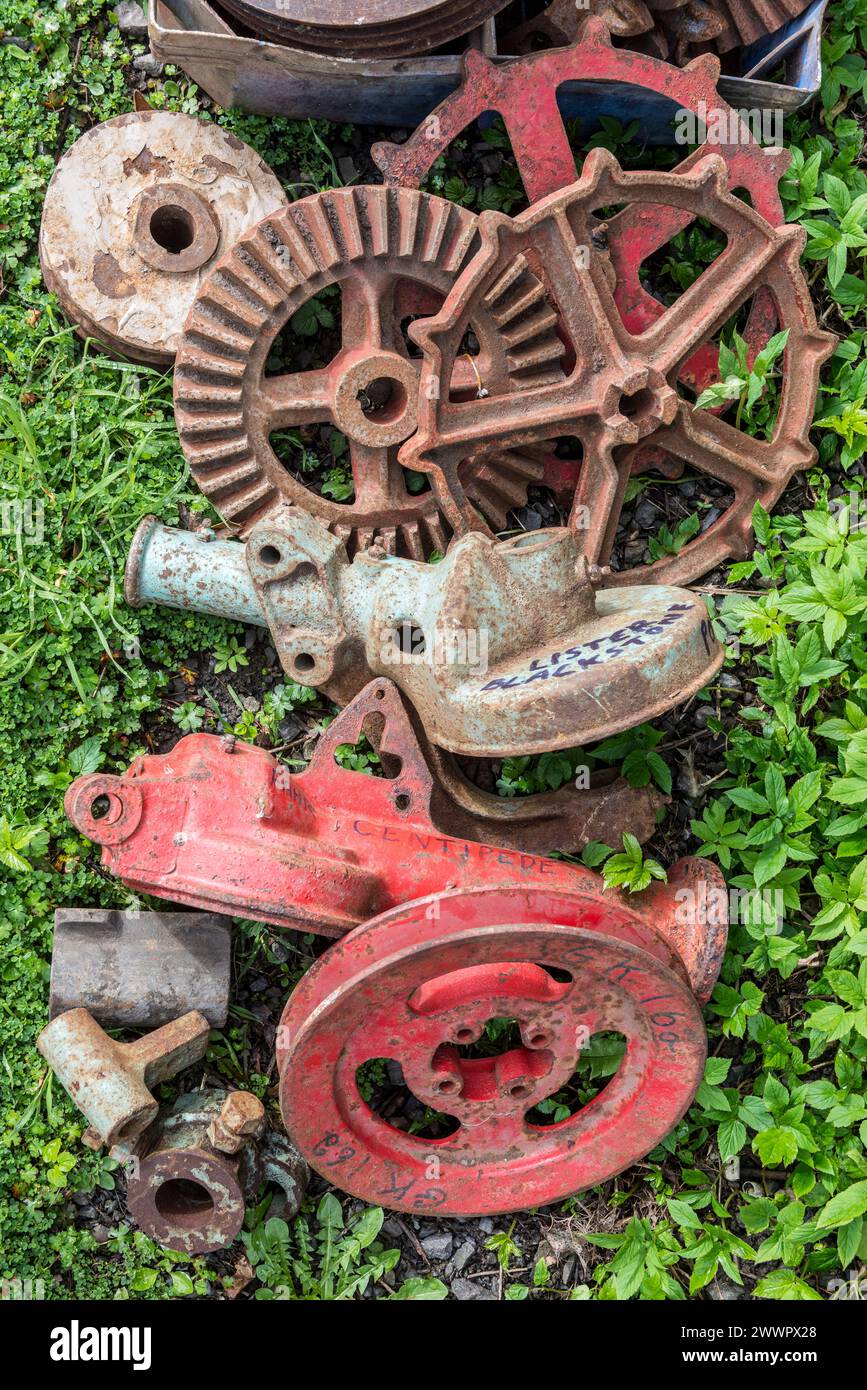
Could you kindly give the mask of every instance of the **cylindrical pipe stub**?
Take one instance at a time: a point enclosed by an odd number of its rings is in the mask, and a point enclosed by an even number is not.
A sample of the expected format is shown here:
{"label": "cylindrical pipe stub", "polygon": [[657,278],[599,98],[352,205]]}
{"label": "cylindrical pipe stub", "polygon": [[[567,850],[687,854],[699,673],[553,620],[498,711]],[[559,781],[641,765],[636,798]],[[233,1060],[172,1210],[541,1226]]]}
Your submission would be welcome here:
{"label": "cylindrical pipe stub", "polygon": [[73,1101],[105,1144],[127,1144],[152,1123],[159,1105],[149,1091],[139,1071],[124,1066],[122,1046],[110,1039],[93,1017],[84,1008],[77,1008],[53,1018],[37,1039],[37,1047]]}
{"label": "cylindrical pipe stub", "polygon": [[217,539],[211,531],[196,532],[167,527],[153,516],[146,516],[139,524],[131,545],[125,570],[124,591],[126,602],[134,608],[150,603],[188,611],[208,614],[266,627],[266,621],[247,569],[244,546],[236,541]]}

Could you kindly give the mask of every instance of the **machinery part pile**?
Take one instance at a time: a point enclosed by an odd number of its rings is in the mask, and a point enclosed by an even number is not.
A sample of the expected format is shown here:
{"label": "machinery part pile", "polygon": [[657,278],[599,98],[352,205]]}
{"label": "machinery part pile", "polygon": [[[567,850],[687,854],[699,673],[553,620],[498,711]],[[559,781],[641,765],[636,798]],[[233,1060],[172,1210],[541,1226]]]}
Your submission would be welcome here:
{"label": "machinery part pile", "polygon": [[[397,459],[398,447],[416,428],[419,362],[412,360],[402,326],[419,315],[436,312],[478,245],[476,216],[446,200],[416,191],[372,186],[334,190],[303,199],[265,219],[230,247],[201,287],[186,326],[175,371],[175,408],[180,441],[194,477],[222,515],[243,531],[288,502],[317,515],[354,552],[376,542],[392,552],[423,559],[434,549],[445,551],[451,535],[434,494],[412,491]],[[564,348],[539,283],[529,272],[524,278],[525,295],[517,312],[492,300],[478,311],[472,325],[480,355],[458,359],[451,387],[460,394],[476,394],[480,378],[506,392],[558,378]],[[320,495],[290,473],[270,442],[275,432],[325,422],[345,434],[353,476],[354,498],[341,503]],[[295,373],[267,374],[270,355],[293,316],[314,297],[336,287],[340,296],[340,341],[328,366]],[[468,508],[458,522],[459,533],[470,527],[478,507],[496,530],[506,527],[508,508],[525,502],[527,486],[544,478],[540,459],[516,454],[482,462],[467,461],[462,474]]]}
{"label": "machinery part pile", "polygon": [[221,1028],[227,1020],[230,988],[231,933],[229,920],[214,914],[128,911],[97,908],[62,908],[55,911],[49,1006],[50,1018],[73,1009],[84,1009],[102,1025],[155,1029],[192,1010],[203,1015],[212,1027]]}
{"label": "machinery part pile", "polygon": [[[707,1041],[694,990],[667,933],[666,906],[670,913],[679,890],[672,884],[647,908],[603,895],[589,881],[574,890],[529,885],[454,889],[385,913],[351,933],[316,962],[290,998],[277,1036],[281,1107],[285,1124],[312,1167],[356,1197],[400,1210],[456,1217],[539,1207],[614,1176],[660,1142],[686,1111],[703,1076]],[[398,1063],[410,1095],[454,1124],[432,1135],[403,1131],[369,1104],[359,1087],[364,1065],[385,1059]],[[618,1032],[627,1044],[618,1071],[598,1097],[554,1125],[534,1106],[569,1089],[583,1052],[591,1054],[598,1034]],[[479,1047],[490,1019],[512,1019],[516,1042],[505,1050]]]}
{"label": "machinery part pile", "polygon": [[45,198],[38,244],[44,280],[82,335],[93,338],[116,353],[148,364],[170,365],[199,284],[212,264],[245,230],[286,203],[286,196],[277,178],[252,149],[216,124],[173,112],[148,110],[118,116],[85,132],[58,162]]}
{"label": "machinery part pile", "polygon": [[[583,558],[577,535],[564,528],[522,534],[500,542],[475,532],[454,543],[442,561],[433,566],[368,550],[350,562],[344,546],[306,513],[288,508],[281,517],[261,523],[250,532],[245,558],[239,544],[172,530],[149,518],[139,527],[127,569],[125,593],[132,605],[154,598],[173,606],[249,620],[258,604],[288,676],[346,703],[374,676],[391,676],[414,707],[432,742],[456,753],[494,757],[549,751],[593,742],[654,717],[697,692],[722,663],[723,651],[712,634],[704,600],[688,591],[662,587],[598,590]],[[646,378],[640,378],[633,392],[650,396]],[[619,399],[620,388],[605,383],[609,395]],[[561,386],[556,396],[568,405],[568,393]],[[613,375],[622,367],[622,359],[611,364]],[[622,416],[624,430],[635,425]]]}
{"label": "machinery part pile", "polygon": [[290,1141],[267,1127],[264,1106],[251,1092],[206,1090],[184,1094],[170,1107],[164,1110],[140,1139],[127,1181],[127,1205],[138,1227],[160,1245],[189,1254],[207,1253],[230,1244],[241,1231],[247,1206],[264,1182],[278,1190],[268,1213],[290,1221],[299,1211],[310,1175],[306,1164]]}
{"label": "machinery part pile", "polygon": [[77,1008],[56,1016],[39,1035],[36,1046],[90,1125],[82,1140],[93,1149],[105,1145],[122,1153],[130,1153],[141,1134],[153,1121],[159,1108],[151,1089],[202,1059],[208,1046],[209,1022],[202,1014],[192,1011],[131,1043],[119,1043],[109,1037],[85,1009]]}
{"label": "machinery part pile", "polygon": [[[738,45],[748,45],[775,32],[803,12],[810,0],[720,0],[633,0],[591,0],[591,12],[619,38],[637,40],[628,46],[683,66],[694,56],[711,48],[723,55]],[[586,9],[574,0],[553,0],[533,19],[506,28],[501,42],[504,53],[529,53],[554,46],[567,45],[577,39]]]}
{"label": "machinery part pile", "polygon": [[[372,917],[415,898],[459,887],[512,884],[599,892],[600,877],[576,865],[450,836],[435,825],[430,814],[432,784],[398,693],[388,681],[374,681],[324,732],[305,771],[291,774],[266,749],[205,733],[182,737],[171,754],[139,756],[124,776],[92,773],[76,780],[66,793],[65,812],[78,831],[103,847],[102,866],[136,891],[334,937],[341,936]],[[706,998],[718,970],[725,937],[725,920],[717,931],[695,920],[676,941],[698,997]],[[335,751],[346,743],[355,744],[368,729],[376,741],[385,776],[373,777],[339,766]],[[720,872],[704,860],[684,860],[668,885],[688,879],[720,887]],[[103,796],[109,800],[109,814],[96,818],[92,808]],[[654,896],[645,898],[656,915]]]}
{"label": "machinery part pile", "polygon": [[[809,291],[798,265],[805,235],[797,226],[772,226],[729,191],[726,162],[706,153],[684,173],[624,173],[608,150],[596,149],[589,154],[578,182],[513,219],[486,212],[479,221],[483,245],[438,314],[409,330],[425,354],[419,394],[419,429],[399,454],[405,466],[428,473],[444,508],[462,514],[460,467],[465,455],[517,449],[566,436],[580,440],[582,459],[570,522],[581,554],[592,564],[606,565],[611,554],[635,449],[652,448],[727,485],[733,500],[715,523],[679,551],[643,567],[642,576],[654,582],[684,583],[706,573],[724,560],[749,554],[753,506],[771,507],[795,471],[811,464],[816,452],[807,441],[821,364],[833,351],[834,337],[818,329]],[[525,388],[518,399],[493,389],[482,399],[457,402],[435,387],[448,376],[476,307],[492,293],[501,297],[529,261],[537,266],[577,359],[572,373],[559,384]],[[701,358],[722,326],[747,303],[754,315],[759,294],[771,296],[774,330],[787,330],[782,394],[771,436],[766,443],[678,397],[677,379],[695,381],[684,365]],[[654,219],[661,204],[705,219],[725,237],[726,247],[671,307],[651,310],[636,301],[627,330],[618,310],[615,284],[637,280],[640,266],[626,238],[600,252],[608,229],[624,218],[629,228]],[[609,584],[629,584],[633,570],[610,574]],[[608,220],[599,212],[614,205],[623,209]]]}
{"label": "machinery part pile", "polygon": [[343,58],[394,58],[427,52],[468,33],[502,8],[508,0],[371,0],[359,14],[359,4],[344,0],[223,0],[225,9],[258,35],[288,44],[295,48],[325,54],[336,54]]}

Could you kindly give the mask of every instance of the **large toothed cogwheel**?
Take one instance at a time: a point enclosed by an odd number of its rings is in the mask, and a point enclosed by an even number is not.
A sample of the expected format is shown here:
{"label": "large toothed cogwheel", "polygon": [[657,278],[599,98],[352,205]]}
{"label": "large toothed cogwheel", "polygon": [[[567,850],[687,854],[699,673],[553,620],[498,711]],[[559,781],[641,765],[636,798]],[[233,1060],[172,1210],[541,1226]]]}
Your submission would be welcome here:
{"label": "large toothed cogwheel", "polygon": [[59,161],[46,194],[40,230],[39,249],[44,279],[82,335],[94,338],[116,353],[148,364],[169,365],[173,360],[184,323],[200,283],[218,257],[248,228],[286,203],[286,195],[274,174],[251,148],[215,124],[173,112],[147,111],[124,114],[85,132]]}
{"label": "large toothed cogwheel", "polygon": [[[282,209],[239,239],[202,286],[187,323],[175,371],[175,409],[181,444],[196,481],[223,516],[246,534],[251,526],[287,503],[298,505],[322,520],[353,552],[377,541],[388,551],[420,559],[446,547],[451,536],[478,527],[480,512],[495,530],[504,528],[509,507],[525,504],[528,486],[543,477],[543,463],[535,456],[505,451],[495,459],[465,460],[461,470],[463,503],[446,520],[432,491],[413,492],[397,460],[398,447],[416,431],[419,361],[411,355],[405,327],[414,317],[435,312],[478,247],[477,217],[447,201],[414,190],[359,186],[318,194]],[[457,395],[476,396],[482,388],[506,394],[559,378],[564,347],[539,279],[527,270],[522,276],[519,297],[490,295],[473,316],[450,380]],[[272,447],[272,435],[284,429],[328,422],[347,437],[355,497],[344,503],[325,498],[287,470]],[[266,365],[276,339],[302,305],[333,285],[339,288],[339,346],[327,367],[267,376]]]}
{"label": "large toothed cogwheel", "polygon": [[[543,200],[516,219],[485,212],[480,221],[483,247],[438,314],[410,330],[425,354],[419,398],[419,430],[399,454],[406,467],[427,472],[446,513],[463,514],[460,474],[463,457],[496,455],[568,436],[580,441],[582,458],[570,521],[587,562],[605,564],[610,557],[636,451],[657,451],[729,488],[732,500],[716,522],[677,553],[610,576],[610,582],[684,583],[703,575],[723,561],[748,554],[754,504],[771,507],[795,471],[810,465],[816,454],[807,441],[821,365],[833,349],[834,337],[818,330],[809,291],[798,265],[805,234],[796,226],[773,227],[728,190],[727,166],[719,156],[705,155],[685,173],[625,173],[606,150],[594,150],[574,187]],[[575,366],[559,382],[529,387],[517,397],[492,389],[484,399],[462,402],[445,393],[437,398],[430,384],[449,379],[468,324],[490,295],[508,303],[509,287],[529,261],[541,278],[574,354]],[[770,440],[760,440],[677,394],[686,364],[717,348],[718,332],[761,294],[774,308],[765,332],[789,331],[782,363],[782,393]],[[619,235],[620,220],[638,229],[661,206],[675,208],[691,222],[702,217],[725,241],[724,249],[679,298],[645,318],[637,313],[628,330],[618,309],[616,283],[638,270],[630,232]]]}
{"label": "large toothed cogwheel", "polygon": [[[449,891],[388,912],[351,932],[314,965],[291,996],[277,1034],[281,1108],[286,1129],[310,1165],[338,1187],[368,1202],[400,1210],[462,1216],[508,1212],[548,1204],[612,1177],[653,1149],[673,1128],[689,1105],[703,1073],[707,1045],[700,1011],[677,952],[614,895],[516,888]],[[413,1098],[448,1121],[432,1137],[399,1128],[370,1104],[364,1068],[385,1061],[396,1063]],[[555,1124],[538,1106],[570,1088],[580,1062],[614,1035],[626,1041],[617,1072],[594,1099]],[[488,1045],[486,1024],[511,1019],[516,1036],[512,1044]]]}
{"label": "large toothed cogwheel", "polygon": [[[464,81],[401,146],[386,141],[373,145],[372,156],[389,184],[417,188],[440,156],[483,114],[493,111],[502,116],[528,199],[533,203],[572,184],[579,174],[557,98],[558,88],[570,81],[616,83],[662,96],[684,112],[703,113],[727,139],[714,144],[711,151],[725,160],[732,189],[745,190],[754,209],[775,226],[785,221],[777,186],[791,159],[787,151],[758,145],[738,116],[718,94],[719,59],[706,53],[680,69],[656,58],[612,46],[609,30],[599,17],[589,15],[579,23],[576,42],[567,48],[537,53],[498,65],[473,50],[464,56]],[[607,230],[607,245],[620,270],[614,296],[626,326],[644,328],[665,307],[640,283],[639,267],[691,224],[690,213],[670,203],[610,221]],[[758,294],[742,333],[754,353],[765,344],[774,308],[765,294]],[[717,351],[702,351],[684,363],[682,376],[697,392],[719,379]],[[687,175],[709,147],[703,145],[684,158],[672,172]]]}

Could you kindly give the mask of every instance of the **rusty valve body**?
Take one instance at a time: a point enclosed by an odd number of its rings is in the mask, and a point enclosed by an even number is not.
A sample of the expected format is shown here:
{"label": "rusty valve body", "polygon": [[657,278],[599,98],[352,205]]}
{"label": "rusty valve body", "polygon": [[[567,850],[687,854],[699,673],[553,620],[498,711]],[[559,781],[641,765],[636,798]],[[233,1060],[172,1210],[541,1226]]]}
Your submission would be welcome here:
{"label": "rusty valve body", "polygon": [[493,757],[540,752],[592,742],[662,713],[699,690],[722,663],[722,651],[711,632],[704,602],[687,591],[662,587],[598,591],[573,533],[565,529],[528,533],[499,543],[475,532],[454,543],[440,564],[428,565],[372,550],[350,562],[344,546],[313,518],[289,508],[281,517],[255,526],[246,544],[246,566],[238,542],[206,540],[192,533],[170,530],[148,517],[135,537],[127,570],[126,595],[133,605],[152,599],[175,606],[267,623],[286,671],[294,681],[322,688],[341,703],[351,699],[372,675],[390,675],[412,703],[433,742],[454,752]]}
{"label": "rusty valve body", "polygon": [[111,1039],[85,1009],[78,1008],[56,1016],[39,1035],[36,1046],[90,1124],[82,1140],[93,1149],[105,1145],[120,1153],[128,1153],[158,1113],[158,1102],[151,1093],[152,1088],[205,1057],[210,1029],[205,1016],[193,1011],[135,1041],[123,1044]]}
{"label": "rusty valve body", "polygon": [[243,1223],[246,1207],[264,1181],[280,1189],[270,1208],[271,1214],[291,1219],[299,1210],[308,1181],[307,1165],[287,1138],[266,1128],[264,1107],[252,1093],[206,1090],[182,1095],[172,1106],[162,1112],[141,1139],[127,1179],[127,1205],[138,1227],[161,1245],[190,1254],[204,1253],[224,1247],[237,1237]]}

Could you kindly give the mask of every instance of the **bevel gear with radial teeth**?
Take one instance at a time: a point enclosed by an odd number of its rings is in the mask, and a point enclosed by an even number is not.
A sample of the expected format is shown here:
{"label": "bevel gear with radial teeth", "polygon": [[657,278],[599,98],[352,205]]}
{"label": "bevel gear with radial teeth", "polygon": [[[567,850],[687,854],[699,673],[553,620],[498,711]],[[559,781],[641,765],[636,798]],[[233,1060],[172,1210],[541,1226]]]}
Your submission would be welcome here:
{"label": "bevel gear with radial teeth", "polygon": [[[388,551],[423,559],[433,550],[444,551],[452,535],[478,527],[478,507],[495,529],[503,529],[510,507],[525,505],[528,486],[544,479],[544,462],[537,455],[504,449],[497,458],[467,459],[462,474],[465,509],[447,525],[434,492],[412,493],[397,459],[398,446],[416,430],[418,362],[412,358],[401,326],[409,319],[435,312],[478,247],[477,216],[445,200],[416,190],[357,186],[306,197],[264,220],[233,245],[201,287],[187,322],[175,370],[175,409],[181,444],[195,479],[226,520],[246,534],[251,526],[289,502],[315,515],[354,552],[376,541]],[[525,267],[513,294],[491,295],[469,325],[480,349],[474,358],[461,348],[450,387],[460,395],[515,391],[559,379],[564,348],[540,279]],[[354,501],[342,504],[319,495],[286,470],[269,441],[277,430],[327,421],[346,435],[355,488]],[[272,344],[299,308],[323,289],[340,286],[342,345],[328,367],[275,376],[265,375]],[[377,409],[364,406],[371,394],[383,398]]]}
{"label": "bevel gear with radial teeth", "polygon": [[[581,180],[514,219],[488,212],[480,218],[481,249],[438,315],[414,326],[412,335],[425,354],[419,394],[419,430],[400,452],[404,466],[428,472],[445,510],[462,508],[459,466],[466,452],[493,454],[571,435],[581,440],[583,453],[570,523],[589,563],[605,565],[610,557],[632,467],[633,446],[656,447],[731,488],[735,498],[715,523],[679,551],[640,568],[642,582],[683,583],[698,578],[725,560],[749,554],[752,512],[757,502],[770,509],[795,471],[816,457],[808,439],[821,365],[837,340],[818,329],[809,291],[798,264],[805,233],[793,225],[773,227],[728,190],[726,163],[707,153],[686,173],[624,172],[610,153],[598,148],[587,157]],[[519,400],[494,393],[482,400],[456,402],[430,388],[448,376],[474,310],[519,262],[531,246],[576,357],[574,369],[558,384],[527,388]],[[674,388],[684,362],[712,340],[727,321],[762,290],[769,291],[777,315],[773,327],[788,330],[781,401],[770,441],[758,440],[709,412],[677,399]],[[609,252],[596,248],[597,212],[621,207],[605,224],[615,231],[618,220],[667,204],[708,222],[726,237],[727,246],[686,292],[633,335],[624,326],[610,282]],[[608,584],[636,583],[636,569],[610,574]],[[575,273],[577,249],[590,247],[587,268]],[[623,259],[629,261],[629,242],[617,239]]]}
{"label": "bevel gear with radial teeth", "polygon": [[87,130],[60,159],[47,190],[40,227],[39,250],[44,280],[80,333],[129,358],[155,365],[170,365],[196,290],[216,258],[248,228],[287,202],[278,179],[254,150],[217,125],[174,112],[149,110],[121,115]]}

